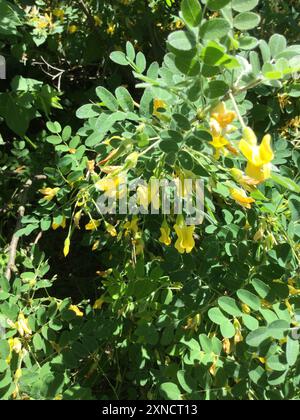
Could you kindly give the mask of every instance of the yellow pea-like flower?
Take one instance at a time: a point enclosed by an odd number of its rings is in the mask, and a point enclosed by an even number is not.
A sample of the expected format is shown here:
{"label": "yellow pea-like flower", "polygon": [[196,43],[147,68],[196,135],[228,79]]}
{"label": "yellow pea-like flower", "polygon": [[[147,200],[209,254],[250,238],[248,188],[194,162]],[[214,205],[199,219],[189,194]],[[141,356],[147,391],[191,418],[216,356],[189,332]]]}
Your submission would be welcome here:
{"label": "yellow pea-like flower", "polygon": [[69,237],[65,240],[64,245],[64,247],[63,252],[65,257],[67,257],[69,255],[71,242]]}
{"label": "yellow pea-like flower", "polygon": [[112,225],[106,222],[105,223],[106,230],[112,237],[116,237],[117,236],[117,232],[115,227]]}
{"label": "yellow pea-like flower", "polygon": [[54,198],[57,194],[60,189],[61,188],[42,188],[44,189],[40,189],[39,192],[44,195],[44,199],[48,201],[50,201],[54,199]]}
{"label": "yellow pea-like flower", "polygon": [[132,234],[132,236],[136,236],[139,230],[138,225],[138,217],[134,216],[131,221],[127,221],[124,225],[125,230],[125,236],[129,235],[127,234]]}
{"label": "yellow pea-like flower", "polygon": [[227,110],[226,103],[222,102],[211,112],[211,117],[217,121],[222,128],[226,128],[229,125],[235,120],[237,116],[235,112]]}
{"label": "yellow pea-like flower", "polygon": [[169,226],[166,220],[165,219],[160,229],[161,233],[161,237],[160,235],[159,241],[167,246],[169,246],[171,243],[171,239],[170,235],[171,231]]}
{"label": "yellow pea-like flower", "polygon": [[239,144],[239,148],[244,156],[248,162],[246,169],[246,175],[255,180],[259,183],[263,182],[271,177],[271,163],[274,158],[274,153],[271,146],[271,135],[265,135],[260,145],[258,145],[257,137],[251,128],[247,127],[244,131],[244,137]]}
{"label": "yellow pea-like flower", "polygon": [[100,226],[101,222],[102,221],[98,220],[91,219],[89,223],[85,225],[85,230],[89,231],[93,231],[97,229]]}
{"label": "yellow pea-like flower", "polygon": [[52,229],[55,230],[59,229],[60,227],[64,229],[66,228],[66,218],[64,215],[61,221],[62,222],[56,223],[58,222],[53,221],[52,225]]}
{"label": "yellow pea-like flower", "polygon": [[68,32],[71,34],[73,34],[77,32],[78,30],[78,29],[77,25],[70,25],[68,29]]}
{"label": "yellow pea-like flower", "polygon": [[83,317],[84,315],[84,313],[75,305],[70,305],[69,310],[74,312],[75,313],[77,317]]}
{"label": "yellow pea-like flower", "polygon": [[32,334],[32,330],[29,328],[28,321],[25,317],[23,313],[20,313],[18,317],[18,321],[16,322],[16,326],[19,333],[21,337],[28,336],[29,336]]}
{"label": "yellow pea-like flower", "polygon": [[186,253],[191,253],[193,249],[195,246],[195,241],[193,236],[195,230],[195,226],[187,226],[184,221],[183,217],[179,217],[175,226],[174,227],[176,233],[178,237],[175,246],[179,253],[183,254]]}
{"label": "yellow pea-like flower", "polygon": [[101,310],[103,305],[105,302],[104,296],[101,296],[100,298],[96,300],[93,306],[93,309],[100,310]]}
{"label": "yellow pea-like flower", "polygon": [[238,203],[238,204],[247,209],[251,209],[251,204],[255,202],[256,201],[252,198],[247,196],[246,192],[245,191],[241,189],[236,189],[234,188],[230,190],[231,197]]}

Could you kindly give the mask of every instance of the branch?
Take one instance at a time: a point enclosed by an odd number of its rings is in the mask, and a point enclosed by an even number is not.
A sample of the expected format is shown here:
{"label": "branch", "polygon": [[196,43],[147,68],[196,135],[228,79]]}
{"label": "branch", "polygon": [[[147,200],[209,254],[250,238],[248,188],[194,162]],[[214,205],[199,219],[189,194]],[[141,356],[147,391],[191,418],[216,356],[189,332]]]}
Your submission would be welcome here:
{"label": "branch", "polygon": [[94,18],[91,13],[84,1],[85,0],[79,0],[78,5],[83,12],[86,16],[90,24],[93,28],[94,30],[96,27]]}

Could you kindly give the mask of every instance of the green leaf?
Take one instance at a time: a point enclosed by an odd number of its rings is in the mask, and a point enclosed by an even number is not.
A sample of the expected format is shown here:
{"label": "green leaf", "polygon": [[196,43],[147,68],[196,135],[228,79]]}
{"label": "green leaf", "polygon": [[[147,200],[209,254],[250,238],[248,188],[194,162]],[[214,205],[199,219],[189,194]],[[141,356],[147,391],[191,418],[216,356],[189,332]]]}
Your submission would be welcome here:
{"label": "green leaf", "polygon": [[99,116],[99,115],[102,111],[100,107],[96,105],[92,104],[88,104],[81,106],[76,112],[76,117],[80,119],[86,119]]}
{"label": "green leaf", "polygon": [[275,339],[279,340],[284,339],[287,333],[290,328],[290,324],[286,321],[282,320],[277,320],[273,322],[268,326],[268,330],[269,336]]}
{"label": "green leaf", "polygon": [[283,176],[277,173],[275,173],[273,172],[271,176],[272,180],[278,184],[289,190],[293,192],[300,193],[300,186],[294,182],[294,181],[289,178]]}
{"label": "green leaf", "polygon": [[160,385],[160,392],[164,398],[165,398],[168,400],[180,400],[182,399],[180,390],[179,389],[177,385],[171,382],[167,382]]}
{"label": "green leaf", "polygon": [[286,39],[283,35],[275,34],[270,38],[269,45],[272,57],[275,57],[285,50],[287,47],[287,43]]}
{"label": "green leaf", "polygon": [[294,366],[296,363],[298,359],[300,347],[299,340],[297,339],[291,338],[293,337],[288,336],[287,340],[286,351],[286,355],[287,361],[289,366]]}
{"label": "green leaf", "polygon": [[136,66],[138,67],[138,71],[141,73],[143,73],[145,71],[146,67],[146,60],[145,56],[142,52],[138,52],[136,59]]}
{"label": "green leaf", "polygon": [[132,43],[128,41],[127,40],[126,47],[126,53],[129,60],[134,61],[135,59],[135,49]]}
{"label": "green leaf", "polygon": [[58,136],[52,135],[47,137],[46,136],[46,141],[51,144],[56,145],[61,144],[62,142],[62,138]]}
{"label": "green leaf", "polygon": [[214,99],[222,97],[228,92],[229,88],[229,86],[224,81],[217,80],[209,82],[208,88],[207,88],[205,93],[209,98]]}
{"label": "green leaf", "polygon": [[207,6],[208,6],[210,10],[216,11],[221,9],[226,6],[226,5],[230,3],[231,0],[208,0],[207,2]]}
{"label": "green leaf", "polygon": [[214,307],[216,308],[211,308],[208,313],[208,316],[211,321],[216,324],[221,326],[223,324],[227,322],[228,322],[228,320],[218,307]]}
{"label": "green leaf", "polygon": [[62,129],[62,128],[59,122],[55,121],[57,122],[47,122],[46,125],[49,131],[54,134],[58,134],[61,133]]}
{"label": "green leaf", "polygon": [[172,130],[168,130],[161,132],[160,136],[162,140],[167,141],[179,143],[181,143],[183,140],[184,139],[182,134],[178,131]]}
{"label": "green leaf", "polygon": [[110,111],[115,112],[119,109],[119,107],[118,103],[113,94],[103,87],[97,87],[96,89],[96,93],[99,98]]}
{"label": "green leaf", "polygon": [[231,30],[231,29],[230,25],[227,20],[221,18],[217,18],[208,21],[203,24],[200,31],[200,35],[203,40],[210,40],[219,39],[229,34]]}
{"label": "green leaf", "polygon": [[260,280],[258,279],[254,279],[252,282],[252,284],[259,296],[263,299],[264,299],[268,296],[271,291],[271,288],[266,284]]}
{"label": "green leaf", "polygon": [[237,317],[241,316],[241,311],[238,307],[234,299],[229,297],[225,297],[225,296],[218,299],[218,303],[222,310],[231,315],[235,317]]}
{"label": "green leaf", "polygon": [[62,134],[62,138],[64,142],[67,142],[70,138],[72,134],[72,128],[70,126],[66,126],[63,130]]}
{"label": "green leaf", "polygon": [[258,14],[251,12],[245,12],[238,15],[234,18],[234,25],[238,30],[245,31],[253,29],[258,26],[261,20],[260,16]]}
{"label": "green leaf", "polygon": [[168,43],[170,50],[174,52],[175,53],[186,52],[190,51],[194,49],[196,44],[195,39],[191,34],[185,31],[176,31],[172,33],[171,33],[168,38]]}
{"label": "green leaf", "polygon": [[132,97],[128,91],[125,87],[120,87],[116,89],[115,94],[118,102],[123,111],[128,112],[133,112],[134,110],[134,102]]}
{"label": "green leaf", "polygon": [[234,325],[228,320],[225,321],[227,322],[222,323],[220,326],[221,333],[224,339],[225,338],[230,339],[234,337],[236,333],[236,331]]}
{"label": "green leaf", "polygon": [[128,66],[129,64],[125,54],[124,53],[124,52],[117,51],[110,53],[110,59],[117,64],[121,65],[122,66]]}
{"label": "green leaf", "polygon": [[181,7],[182,14],[184,19],[188,25],[192,27],[196,27],[201,23],[202,15],[202,10],[200,5],[199,0],[182,0]]}
{"label": "green leaf", "polygon": [[197,388],[197,384],[194,378],[184,370],[181,370],[177,372],[177,378],[180,385],[183,389],[185,392],[190,393]]}
{"label": "green leaf", "polygon": [[193,159],[189,153],[185,151],[180,151],[178,155],[178,159],[183,169],[190,170],[192,170],[194,165],[193,160]]}
{"label": "green leaf", "polygon": [[246,327],[251,331],[253,331],[259,328],[259,323],[256,318],[253,317],[247,314],[243,314],[242,317],[243,322]]}
{"label": "green leaf", "polygon": [[259,42],[255,37],[249,36],[245,36],[239,39],[240,47],[241,49],[246,50],[251,50],[257,47],[257,46]]}
{"label": "green leaf", "polygon": [[202,51],[202,57],[205,64],[209,66],[219,66],[222,62],[223,60],[226,55],[225,53],[226,49],[224,47],[217,43],[213,41],[211,41]]}
{"label": "green leaf", "polygon": [[246,341],[247,344],[252,347],[259,347],[265,340],[269,338],[269,334],[268,329],[267,327],[261,327],[254,331],[253,331],[247,336]]}
{"label": "green leaf", "polygon": [[260,0],[232,0],[232,7],[235,11],[240,12],[247,12],[252,10],[258,5],[259,1]]}
{"label": "green leaf", "polygon": [[184,74],[188,76],[193,77],[197,76],[200,72],[200,64],[197,57],[194,56],[194,54],[190,55],[191,54],[180,54],[175,57],[175,64],[178,70]]}
{"label": "green leaf", "polygon": [[260,306],[260,300],[257,296],[247,290],[241,289],[237,291],[237,295],[241,301],[247,305],[252,309],[256,311],[259,310]]}
{"label": "green leaf", "polygon": [[40,334],[36,333],[35,335],[34,333],[33,340],[33,344],[36,351],[40,351],[41,350],[44,348],[44,341]]}

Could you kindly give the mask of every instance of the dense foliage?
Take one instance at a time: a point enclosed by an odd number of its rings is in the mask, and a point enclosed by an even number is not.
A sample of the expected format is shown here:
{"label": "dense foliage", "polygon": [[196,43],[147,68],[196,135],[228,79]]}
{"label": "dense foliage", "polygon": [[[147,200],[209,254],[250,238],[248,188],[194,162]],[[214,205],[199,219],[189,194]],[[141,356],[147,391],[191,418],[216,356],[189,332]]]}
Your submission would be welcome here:
{"label": "dense foliage", "polygon": [[[0,215],[0,399],[117,399],[250,400],[299,399],[300,377],[299,334],[300,298],[300,252],[299,101],[300,41],[298,1],[220,0],[167,0],[20,1],[0,0],[0,49],[6,61],[7,80],[1,80],[0,107]],[[131,179],[175,179],[178,184],[187,178],[204,180],[204,223],[189,227],[184,216],[101,214],[97,205],[100,190],[105,193],[121,172]],[[139,187],[137,192],[140,208],[148,208],[149,188]]]}

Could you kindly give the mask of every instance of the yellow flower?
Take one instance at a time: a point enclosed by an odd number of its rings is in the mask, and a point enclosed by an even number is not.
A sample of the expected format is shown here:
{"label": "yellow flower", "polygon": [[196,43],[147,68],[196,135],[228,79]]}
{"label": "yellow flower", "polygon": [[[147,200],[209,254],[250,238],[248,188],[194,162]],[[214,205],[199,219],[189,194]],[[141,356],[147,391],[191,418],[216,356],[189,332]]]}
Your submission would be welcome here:
{"label": "yellow flower", "polygon": [[77,32],[78,30],[78,29],[77,25],[70,25],[68,29],[68,32],[71,34],[73,34]]}
{"label": "yellow flower", "polygon": [[117,232],[115,227],[112,225],[106,222],[105,223],[106,230],[112,237],[116,237],[117,236]]}
{"label": "yellow flower", "polygon": [[22,345],[21,341],[17,338],[10,338],[8,341],[9,346],[10,350],[10,354],[9,355],[6,359],[6,363],[9,364],[11,360],[13,351],[18,354],[20,353],[22,349]]}
{"label": "yellow flower", "polygon": [[96,27],[100,27],[102,24],[103,23],[101,18],[99,16],[95,15],[94,18],[95,25]]}
{"label": "yellow flower", "polygon": [[12,339],[12,343],[10,343],[11,349],[14,351],[18,354],[20,353],[22,349],[22,345],[21,341],[17,338],[14,338],[9,340],[10,342]]}
{"label": "yellow flower", "polygon": [[223,342],[223,349],[224,351],[228,356],[231,352],[231,341],[228,339],[224,339]]}
{"label": "yellow flower", "polygon": [[251,308],[247,305],[243,303],[240,305],[242,306],[242,310],[244,313],[249,315],[250,313],[251,315]]}
{"label": "yellow flower", "polygon": [[176,225],[174,227],[176,233],[178,237],[175,246],[179,253],[184,254],[185,252],[190,254],[195,246],[195,241],[193,236],[195,230],[195,226],[187,226],[184,221],[183,217],[178,217]]}
{"label": "yellow flower", "polygon": [[66,228],[66,218],[67,217],[63,216],[60,222],[57,222],[53,221],[52,225],[52,229],[55,230],[56,230],[61,227],[64,229]]}
{"label": "yellow flower", "polygon": [[237,183],[238,183],[245,189],[250,192],[253,191],[254,187],[260,182],[248,176],[246,176],[244,172],[236,168],[232,168],[230,171],[231,174]]}
{"label": "yellow flower", "polygon": [[127,234],[132,234],[132,236],[135,236],[138,232],[138,221],[139,221],[137,216],[134,216],[130,222],[128,220],[124,225],[125,230],[126,228],[125,236],[129,235]]}
{"label": "yellow flower", "polygon": [[65,19],[64,18],[64,10],[60,9],[54,9],[53,14],[56,17],[61,20]]}
{"label": "yellow flower", "polygon": [[84,313],[75,305],[70,305],[69,310],[74,312],[75,313],[77,317],[83,317],[84,315]]}
{"label": "yellow flower", "polygon": [[147,209],[149,205],[149,201],[150,195],[149,187],[145,185],[142,185],[137,188],[137,203],[145,209]]}
{"label": "yellow flower", "polygon": [[100,243],[100,241],[98,240],[93,244],[92,249],[92,251],[97,251],[99,247]]}
{"label": "yellow flower", "polygon": [[251,209],[251,204],[255,202],[256,201],[252,198],[247,196],[246,192],[243,190],[234,188],[230,190],[231,197],[240,205],[245,208],[250,209]]}
{"label": "yellow flower", "polygon": [[105,302],[104,296],[102,296],[97,300],[96,300],[93,306],[93,309],[100,310],[101,310],[103,305]]}
{"label": "yellow flower", "polygon": [[126,186],[126,180],[125,176],[119,175],[120,176],[110,177],[112,178],[106,177],[102,179],[101,179],[95,183],[95,187],[101,191],[103,191],[106,197],[111,198],[121,198],[125,196],[127,191]]}
{"label": "yellow flower", "polygon": [[226,128],[229,125],[236,119],[236,113],[232,111],[228,111],[224,102],[222,102],[212,111],[211,116],[214,119],[218,122],[222,129]]}
{"label": "yellow flower", "polygon": [[209,143],[214,147],[216,151],[214,157],[218,160],[222,154],[226,156],[228,153],[228,149],[227,149],[230,144],[230,143],[226,137],[225,138],[226,130],[222,129],[218,122],[214,119],[211,119],[210,124],[210,131],[213,138],[213,141]]}
{"label": "yellow flower", "polygon": [[42,188],[44,189],[40,189],[39,192],[44,195],[44,199],[48,201],[54,200],[53,199],[57,194],[60,189],[61,188]]}
{"label": "yellow flower", "polygon": [[51,13],[49,16],[47,13],[43,16],[40,16],[37,21],[37,28],[40,29],[45,29],[49,27],[50,29],[53,25],[52,21],[52,17]]}
{"label": "yellow flower", "polygon": [[91,219],[89,223],[85,225],[85,230],[89,231],[93,231],[97,229],[100,226],[101,222],[102,221],[98,220]]}
{"label": "yellow flower", "polygon": [[19,333],[22,337],[27,336],[29,336],[33,333],[32,332],[28,325],[28,320],[25,318],[23,313],[20,313],[18,317],[18,321],[16,322],[16,326]]}
{"label": "yellow flower", "polygon": [[161,233],[161,235],[159,239],[159,241],[167,246],[168,246],[171,244],[171,240],[170,235],[171,231],[168,224],[166,220],[165,219],[160,229]]}
{"label": "yellow flower", "polygon": [[78,210],[80,211],[76,212],[76,214],[75,214],[73,219],[76,227],[80,230],[80,221],[82,214],[82,210]]}
{"label": "yellow flower", "polygon": [[239,142],[239,147],[248,162],[246,169],[246,175],[260,183],[270,178],[271,176],[271,163],[274,158],[274,154],[271,145],[271,135],[265,135],[260,145],[257,144],[257,138],[255,134],[251,128],[247,127],[244,131],[244,138]]}
{"label": "yellow flower", "polygon": [[70,251],[70,246],[71,242],[69,237],[65,240],[64,244],[64,248],[63,252],[65,257],[67,257]]}
{"label": "yellow flower", "polygon": [[116,24],[110,23],[109,23],[106,31],[108,35],[112,35],[111,36],[115,33],[116,28]]}

